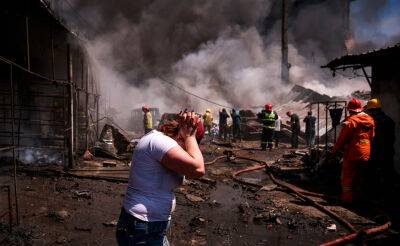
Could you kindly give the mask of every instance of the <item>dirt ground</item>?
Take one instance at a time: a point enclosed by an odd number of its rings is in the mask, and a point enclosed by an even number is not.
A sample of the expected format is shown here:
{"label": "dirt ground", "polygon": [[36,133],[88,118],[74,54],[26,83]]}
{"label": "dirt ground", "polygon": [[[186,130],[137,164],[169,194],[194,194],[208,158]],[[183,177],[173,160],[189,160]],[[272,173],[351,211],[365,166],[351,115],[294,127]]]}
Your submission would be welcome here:
{"label": "dirt ground", "polygon": [[[235,182],[232,178],[232,172],[255,164],[248,161],[223,159],[206,167],[206,177],[196,180],[185,180],[184,184],[176,190],[177,204],[168,238],[172,245],[317,245],[349,233],[339,223],[279,187],[275,187],[263,170],[253,172],[240,176],[247,181],[267,185],[270,189],[262,190]],[[116,245],[115,228],[127,184],[123,181],[117,182],[56,175],[52,172],[20,171],[18,175],[18,188],[20,215],[20,226],[16,227],[10,235],[7,230],[7,217],[0,219],[0,245]],[[222,154],[225,149],[237,149],[245,147],[247,150],[237,150],[237,154],[272,162],[291,151],[285,146],[265,152],[258,150],[258,142],[245,142],[229,147],[224,147],[206,142],[201,146],[207,162]],[[348,209],[342,207],[338,204],[321,201],[325,205],[359,228],[371,227],[375,224],[371,219],[360,216]],[[81,172],[80,176],[85,174],[120,177],[127,177],[128,171],[114,172]],[[11,182],[9,173],[4,169],[0,176],[0,184],[6,184]],[[6,195],[3,191],[0,195],[0,214],[7,208]],[[389,245],[386,237],[370,245]],[[391,244],[399,238],[396,232],[391,232],[389,236]]]}

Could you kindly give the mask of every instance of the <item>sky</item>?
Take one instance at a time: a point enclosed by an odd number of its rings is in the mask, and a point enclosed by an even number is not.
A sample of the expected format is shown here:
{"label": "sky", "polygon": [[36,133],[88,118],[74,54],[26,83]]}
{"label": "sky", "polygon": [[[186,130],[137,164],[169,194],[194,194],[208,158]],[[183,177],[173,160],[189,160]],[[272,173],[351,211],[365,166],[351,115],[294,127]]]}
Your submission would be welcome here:
{"label": "sky", "polygon": [[[372,41],[382,46],[388,45],[392,45],[397,42],[390,38],[395,36],[400,37],[400,0],[388,0],[387,3],[374,18],[370,18],[369,16],[365,14],[365,9],[363,9],[364,0],[358,0],[353,2],[352,1],[351,15],[351,19],[355,33],[354,33],[356,41]],[[357,18],[361,16],[364,18]]]}

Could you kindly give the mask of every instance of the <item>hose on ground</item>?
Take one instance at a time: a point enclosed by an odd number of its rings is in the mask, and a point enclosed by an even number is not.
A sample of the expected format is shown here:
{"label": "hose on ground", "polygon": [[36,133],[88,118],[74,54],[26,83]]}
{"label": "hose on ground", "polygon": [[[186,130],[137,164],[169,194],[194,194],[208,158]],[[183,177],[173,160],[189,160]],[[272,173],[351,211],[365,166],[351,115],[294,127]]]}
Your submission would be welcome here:
{"label": "hose on ground", "polygon": [[292,185],[288,185],[284,182],[277,179],[274,176],[269,170],[268,165],[264,162],[256,159],[238,156],[235,157],[239,159],[254,161],[262,165],[259,165],[244,169],[234,172],[232,176],[234,180],[247,184],[254,186],[254,184],[242,180],[237,176],[242,173],[261,169],[266,168],[268,174],[271,179],[275,184],[287,189],[298,196],[303,200],[308,202],[312,205],[318,209],[336,220],[343,225],[352,232],[354,232],[357,230],[349,222],[345,220],[335,213],[329,210],[322,205],[316,202],[310,198],[304,195],[296,188]]}
{"label": "hose on ground", "polygon": [[235,180],[243,184],[260,187],[261,189],[262,185],[247,182],[239,178],[238,175],[244,173],[266,168],[268,174],[270,178],[275,184],[285,188],[289,190],[305,201],[308,202],[321,211],[325,213],[339,222],[352,232],[352,233],[339,238],[329,242],[321,244],[320,246],[334,246],[343,245],[350,242],[367,236],[367,235],[371,236],[385,231],[389,229],[392,223],[389,221],[382,225],[368,229],[357,231],[352,224],[347,221],[317,202],[304,195],[314,195],[321,196],[321,194],[305,191],[293,185],[280,180],[275,178],[273,174],[270,172],[269,167],[265,162],[256,159],[245,157],[236,156],[236,158],[244,160],[248,160],[256,162],[260,164],[234,172],[232,176],[234,180]]}
{"label": "hose on ground", "polygon": [[367,235],[371,236],[385,231],[389,229],[391,225],[390,221],[382,225],[368,229],[357,231],[359,232],[352,233],[336,239],[332,241],[325,243],[324,243],[319,246],[334,246],[343,245],[351,242],[361,238],[361,239],[367,236]]}

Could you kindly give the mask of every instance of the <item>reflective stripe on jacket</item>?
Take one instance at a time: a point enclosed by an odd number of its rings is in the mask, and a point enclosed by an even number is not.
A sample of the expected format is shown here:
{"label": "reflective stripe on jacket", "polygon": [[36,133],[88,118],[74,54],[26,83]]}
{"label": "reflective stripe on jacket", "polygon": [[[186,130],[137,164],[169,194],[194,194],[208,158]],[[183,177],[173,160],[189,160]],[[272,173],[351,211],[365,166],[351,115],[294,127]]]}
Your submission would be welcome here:
{"label": "reflective stripe on jacket", "polygon": [[278,117],[276,113],[274,112],[269,113],[265,111],[264,111],[262,115],[261,116],[261,120],[265,128],[275,129],[275,121],[276,121]]}

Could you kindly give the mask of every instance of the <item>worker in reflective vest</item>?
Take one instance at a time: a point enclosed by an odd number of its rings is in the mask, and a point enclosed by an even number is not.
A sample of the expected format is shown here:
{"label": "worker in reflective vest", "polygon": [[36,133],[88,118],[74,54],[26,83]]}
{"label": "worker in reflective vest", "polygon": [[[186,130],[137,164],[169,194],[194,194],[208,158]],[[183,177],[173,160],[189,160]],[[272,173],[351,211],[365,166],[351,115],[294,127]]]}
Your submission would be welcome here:
{"label": "worker in reflective vest", "polygon": [[209,134],[211,135],[211,130],[213,123],[213,117],[211,111],[211,109],[207,109],[205,114],[203,115],[204,125]]}
{"label": "worker in reflective vest", "polygon": [[276,112],[272,111],[272,104],[268,102],[265,106],[265,110],[262,110],[258,115],[258,117],[261,121],[263,125],[262,133],[261,138],[261,149],[265,151],[267,147],[271,150],[273,146],[274,132],[275,126],[275,122],[278,118],[278,116]]}
{"label": "worker in reflective vest", "polygon": [[362,111],[363,109],[359,100],[353,98],[349,103],[347,107],[350,115],[343,123],[341,131],[333,149],[333,154],[336,154],[339,150],[344,150],[342,170],[342,193],[341,198],[344,203],[351,203],[359,201],[364,197],[364,190],[368,169],[368,161],[370,157],[371,145],[374,135],[374,119]]}
{"label": "worker in reflective vest", "polygon": [[144,111],[143,120],[144,128],[145,134],[146,134],[152,130],[153,128],[152,115],[151,115],[149,107],[146,105],[145,104],[142,108],[143,113]]}

